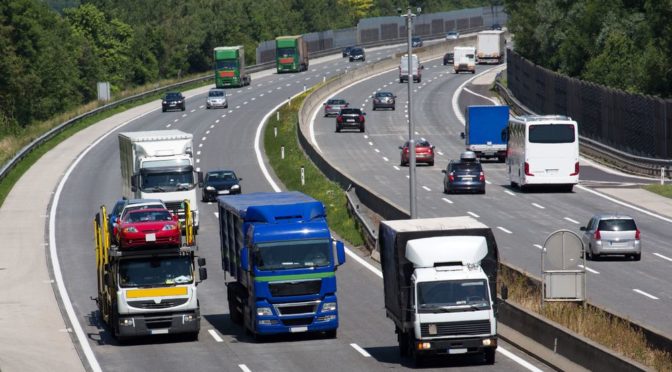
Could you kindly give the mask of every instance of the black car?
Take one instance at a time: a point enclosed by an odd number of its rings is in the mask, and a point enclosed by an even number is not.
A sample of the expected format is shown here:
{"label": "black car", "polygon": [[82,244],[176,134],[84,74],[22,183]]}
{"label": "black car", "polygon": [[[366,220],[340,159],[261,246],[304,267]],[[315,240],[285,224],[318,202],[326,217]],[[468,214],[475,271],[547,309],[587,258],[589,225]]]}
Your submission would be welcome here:
{"label": "black car", "polygon": [[484,194],[486,185],[484,173],[481,164],[477,159],[473,152],[469,151],[462,154],[460,160],[451,160],[446,169],[441,172],[445,174],[444,179],[444,193],[451,193],[463,191],[466,192],[474,192]]}
{"label": "black car", "polygon": [[347,57],[349,56],[352,49],[356,47],[352,46],[347,46],[342,49],[342,57]]}
{"label": "black car", "polygon": [[162,101],[162,111],[165,112],[169,110],[179,109],[184,112],[186,108],[185,97],[180,92],[167,92]]}
{"label": "black car", "polygon": [[204,202],[209,201],[214,201],[218,195],[241,194],[241,189],[240,182],[243,178],[238,178],[234,172],[230,170],[215,170],[213,171],[208,171],[205,177],[203,188],[203,194],[202,199]]}
{"label": "black car", "polygon": [[340,112],[336,119],[336,132],[339,132],[343,129],[359,129],[360,133],[365,131],[365,113],[361,109],[355,108],[343,108]]}
{"label": "black car", "polygon": [[496,23],[491,26],[491,30],[502,30],[502,26],[500,24]]}
{"label": "black car", "polygon": [[411,47],[421,47],[425,44],[423,44],[423,40],[419,37],[415,36],[417,37],[412,37]]}
{"label": "black car", "polygon": [[454,53],[450,52],[448,53],[446,53],[443,58],[443,65],[453,65],[454,63]]}
{"label": "black car", "polygon": [[365,61],[365,53],[363,48],[352,48],[350,51],[349,56],[349,60],[350,62],[357,61]]}
{"label": "black car", "polygon": [[393,93],[389,92],[385,92],[379,91],[374,94],[372,104],[373,102],[373,108],[372,106],[373,111],[374,111],[380,108],[387,108],[395,110],[395,101],[396,97]]}

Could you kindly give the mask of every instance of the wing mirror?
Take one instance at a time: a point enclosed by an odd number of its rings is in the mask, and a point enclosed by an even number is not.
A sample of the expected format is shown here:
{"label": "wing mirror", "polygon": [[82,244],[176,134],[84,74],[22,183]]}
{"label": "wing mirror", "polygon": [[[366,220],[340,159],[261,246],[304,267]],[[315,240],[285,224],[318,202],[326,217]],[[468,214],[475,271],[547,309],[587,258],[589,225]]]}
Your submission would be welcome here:
{"label": "wing mirror", "polygon": [[460,138],[463,139],[465,139],[465,133],[463,132],[460,133]]}
{"label": "wing mirror", "polygon": [[337,255],[338,265],[342,265],[344,264],[346,260],[345,256],[344,245],[342,241],[337,241],[336,244]]}
{"label": "wing mirror", "polygon": [[207,268],[203,267],[200,267],[199,270],[199,275],[200,281],[203,281],[207,279]]}
{"label": "wing mirror", "polygon": [[587,228],[585,226],[581,226],[580,229],[580,231],[587,231]]}

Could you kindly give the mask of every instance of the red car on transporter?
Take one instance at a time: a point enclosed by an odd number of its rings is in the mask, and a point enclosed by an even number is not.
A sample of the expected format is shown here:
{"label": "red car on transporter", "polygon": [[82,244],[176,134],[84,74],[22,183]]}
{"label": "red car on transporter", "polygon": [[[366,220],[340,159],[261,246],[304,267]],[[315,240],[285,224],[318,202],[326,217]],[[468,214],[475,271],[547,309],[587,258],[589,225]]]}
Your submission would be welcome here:
{"label": "red car on transporter", "polygon": [[166,209],[152,208],[147,209],[140,209],[128,212],[114,229],[114,233],[117,238],[120,249],[125,249],[151,245],[172,247],[181,245],[181,231],[178,218]]}

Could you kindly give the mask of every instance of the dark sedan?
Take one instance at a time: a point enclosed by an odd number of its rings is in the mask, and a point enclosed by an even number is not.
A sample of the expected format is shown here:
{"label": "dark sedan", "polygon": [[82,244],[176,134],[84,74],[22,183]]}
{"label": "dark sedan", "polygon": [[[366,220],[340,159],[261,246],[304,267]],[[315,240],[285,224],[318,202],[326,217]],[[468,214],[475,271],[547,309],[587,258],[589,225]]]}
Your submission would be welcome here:
{"label": "dark sedan", "polygon": [[372,109],[374,111],[380,108],[387,108],[395,110],[395,101],[396,97],[393,93],[389,92],[375,92],[372,103],[373,105]]}
{"label": "dark sedan", "polygon": [[443,58],[443,65],[451,65],[451,67],[454,63],[454,53],[450,52],[448,53],[446,53]]}
{"label": "dark sedan", "polygon": [[465,192],[474,192],[484,194],[486,185],[484,173],[480,162],[476,158],[475,157],[465,156],[458,160],[451,160],[446,169],[442,171],[445,174],[444,179],[444,193]]}
{"label": "dark sedan", "polygon": [[353,48],[350,50],[349,57],[349,62],[358,61],[364,62],[366,59],[365,53],[363,48]]}
{"label": "dark sedan", "polygon": [[162,101],[162,111],[165,112],[169,110],[173,110],[178,109],[184,112],[186,108],[185,97],[179,92],[168,92],[164,97]]}
{"label": "dark sedan", "polygon": [[213,171],[210,171],[206,174],[203,187],[203,194],[202,199],[204,202],[209,201],[214,201],[218,195],[240,194],[242,190],[241,189],[240,182],[243,178],[238,178],[234,172],[230,170],[217,170]]}
{"label": "dark sedan", "polygon": [[336,119],[336,132],[339,132],[343,129],[359,129],[360,133],[365,131],[365,113],[361,110],[357,108],[343,108],[340,112]]}
{"label": "dark sedan", "polygon": [[423,38],[415,36],[417,37],[412,37],[412,47],[422,47],[424,44],[422,39]]}
{"label": "dark sedan", "polygon": [[350,51],[354,48],[356,48],[353,46],[347,46],[342,49],[342,57],[348,57],[350,55]]}

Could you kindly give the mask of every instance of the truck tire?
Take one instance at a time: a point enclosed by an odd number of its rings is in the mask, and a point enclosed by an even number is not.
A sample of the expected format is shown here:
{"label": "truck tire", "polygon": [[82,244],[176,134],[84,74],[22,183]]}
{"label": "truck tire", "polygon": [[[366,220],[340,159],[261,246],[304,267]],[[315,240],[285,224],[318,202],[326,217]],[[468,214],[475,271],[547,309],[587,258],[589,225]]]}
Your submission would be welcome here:
{"label": "truck tire", "polygon": [[493,365],[495,362],[495,354],[496,350],[494,349],[486,349],[484,352],[485,363],[489,365]]}
{"label": "truck tire", "polygon": [[360,132],[365,132],[365,126],[363,123],[360,127]]}
{"label": "truck tire", "polygon": [[231,283],[227,288],[227,297],[229,309],[230,318],[233,323],[238,324],[243,324],[243,313],[239,309],[242,305],[237,299],[240,294],[240,289],[237,283]]}
{"label": "truck tire", "polygon": [[337,329],[333,329],[335,330],[330,330],[325,332],[325,337],[329,339],[336,339],[337,337]]}
{"label": "truck tire", "polygon": [[409,346],[409,338],[407,334],[402,332],[398,332],[397,336],[398,338],[399,350],[399,354],[402,358],[403,357],[409,356],[410,347]]}

